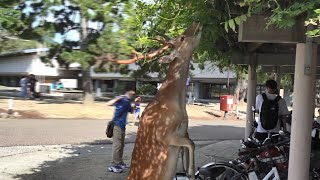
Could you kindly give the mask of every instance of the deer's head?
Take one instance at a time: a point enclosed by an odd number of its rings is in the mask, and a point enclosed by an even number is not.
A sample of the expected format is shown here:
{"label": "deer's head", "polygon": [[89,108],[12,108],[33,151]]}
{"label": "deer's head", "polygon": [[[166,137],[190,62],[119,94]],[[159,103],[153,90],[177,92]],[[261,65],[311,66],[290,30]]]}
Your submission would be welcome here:
{"label": "deer's head", "polygon": [[198,45],[200,40],[202,27],[199,22],[194,22],[181,36],[173,40],[171,40],[167,36],[161,35],[166,40],[160,39],[152,39],[158,41],[163,44],[163,46],[157,50],[154,51],[146,54],[142,54],[135,51],[132,52],[133,56],[133,58],[126,60],[121,60],[115,59],[109,54],[103,55],[99,57],[95,58],[100,62],[107,61],[115,62],[121,64],[130,64],[142,59],[146,60],[153,59],[157,56],[161,55],[162,54],[168,49],[173,49],[171,53],[168,55],[161,57],[158,61],[158,62],[163,63],[169,63],[171,62],[182,54],[193,53],[195,49]]}
{"label": "deer's head", "polygon": [[169,55],[163,56],[157,61],[160,63],[169,63],[176,59],[180,58],[185,55],[187,55],[194,52],[195,48],[197,48],[200,41],[202,27],[200,23],[196,23],[194,22],[191,27],[190,27],[178,38],[171,42],[169,42],[171,45],[173,49],[171,53]]}

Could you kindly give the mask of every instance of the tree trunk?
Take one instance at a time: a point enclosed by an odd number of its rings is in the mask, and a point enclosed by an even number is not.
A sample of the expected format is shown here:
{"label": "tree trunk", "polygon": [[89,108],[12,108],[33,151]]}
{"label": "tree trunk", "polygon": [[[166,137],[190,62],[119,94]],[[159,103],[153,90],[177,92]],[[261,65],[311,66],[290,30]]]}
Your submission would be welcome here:
{"label": "tree trunk", "polygon": [[[90,71],[90,67],[84,68],[86,67],[82,67],[82,79],[83,97],[83,103],[86,104],[90,104],[94,102],[93,91],[93,87],[91,75]],[[87,47],[87,43],[88,34],[87,27],[88,23],[86,18],[81,13],[81,32],[80,49],[81,51],[85,51]]]}
{"label": "tree trunk", "polygon": [[244,100],[246,96],[246,92],[248,84],[246,79],[239,77],[241,78],[237,78],[237,85],[235,89],[235,92],[236,102],[244,102]]}
{"label": "tree trunk", "polygon": [[84,95],[83,102],[85,104],[92,104],[94,102],[93,89],[92,79],[90,73],[90,71],[88,70],[82,70],[82,74],[83,94]]}

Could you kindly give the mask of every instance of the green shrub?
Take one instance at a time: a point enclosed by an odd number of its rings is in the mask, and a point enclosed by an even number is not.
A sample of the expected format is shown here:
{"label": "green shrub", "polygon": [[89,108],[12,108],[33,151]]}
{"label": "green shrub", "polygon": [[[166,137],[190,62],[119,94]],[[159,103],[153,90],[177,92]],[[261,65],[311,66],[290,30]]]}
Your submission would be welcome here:
{"label": "green shrub", "polygon": [[137,87],[137,94],[142,95],[155,95],[156,91],[157,91],[156,87],[150,84],[143,84],[145,85],[141,85],[138,89]]}

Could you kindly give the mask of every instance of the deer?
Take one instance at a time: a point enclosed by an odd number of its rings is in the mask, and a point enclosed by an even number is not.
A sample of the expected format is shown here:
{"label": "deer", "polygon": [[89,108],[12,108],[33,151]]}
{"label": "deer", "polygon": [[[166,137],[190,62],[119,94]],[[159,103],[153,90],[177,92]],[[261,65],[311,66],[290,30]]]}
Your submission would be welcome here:
{"label": "deer", "polygon": [[189,138],[188,131],[188,117],[186,109],[186,83],[188,75],[190,63],[193,54],[200,42],[202,26],[197,22],[193,22],[191,26],[179,37],[173,40],[159,40],[163,45],[160,49],[145,55],[135,53],[134,58],[127,60],[117,60],[110,58],[109,54],[99,59],[108,59],[108,61],[125,64],[129,64],[141,59],[150,59],[160,55],[168,49],[172,49],[170,54],[161,57],[158,61],[160,63],[169,63],[169,68],[160,88],[157,92],[154,98],[146,107],[141,116],[135,144],[132,155],[131,165],[127,180],[172,180],[175,176],[179,153],[182,149],[186,156],[187,175],[191,179],[195,179],[194,174],[195,174],[194,155],[195,146],[193,141]]}

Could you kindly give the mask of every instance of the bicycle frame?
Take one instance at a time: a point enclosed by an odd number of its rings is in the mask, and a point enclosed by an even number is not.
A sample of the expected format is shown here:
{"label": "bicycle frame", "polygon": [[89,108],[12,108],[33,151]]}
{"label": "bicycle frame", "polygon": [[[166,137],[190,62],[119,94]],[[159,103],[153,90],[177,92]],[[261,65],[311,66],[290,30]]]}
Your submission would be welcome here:
{"label": "bicycle frame", "polygon": [[[275,177],[271,180],[280,180],[280,177],[278,171],[276,167],[273,167],[269,172],[262,180],[267,180],[271,178],[272,176],[273,174],[274,176]],[[258,178],[255,172],[253,171],[249,173],[248,172],[249,180],[258,180]]]}

